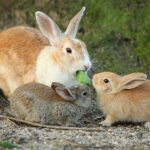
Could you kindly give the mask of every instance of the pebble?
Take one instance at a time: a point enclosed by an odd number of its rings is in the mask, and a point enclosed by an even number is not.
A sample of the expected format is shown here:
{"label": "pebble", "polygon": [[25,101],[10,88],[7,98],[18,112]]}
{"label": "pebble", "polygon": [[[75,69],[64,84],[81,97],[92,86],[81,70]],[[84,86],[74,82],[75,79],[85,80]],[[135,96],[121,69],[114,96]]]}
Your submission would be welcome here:
{"label": "pebble", "polygon": [[138,140],[139,138],[141,140],[143,137],[143,133],[141,132],[139,133],[137,133]]}
{"label": "pebble", "polygon": [[[148,149],[150,144],[150,134],[149,130],[145,128],[141,125],[122,125],[110,127],[100,127],[96,124],[94,122],[94,126],[96,126],[100,128],[102,130],[98,131],[94,131],[72,130],[59,130],[40,128],[12,124],[10,121],[5,120],[1,120],[0,123],[0,141],[5,141],[10,142],[14,144],[16,144],[22,147],[26,150],[39,150],[43,149],[45,150],[54,149],[59,150],[84,149],[88,149],[89,146],[91,150],[98,149],[97,146],[100,149],[112,149],[116,150],[123,149],[121,150],[140,149]],[[0,149],[2,149],[1,146]]]}

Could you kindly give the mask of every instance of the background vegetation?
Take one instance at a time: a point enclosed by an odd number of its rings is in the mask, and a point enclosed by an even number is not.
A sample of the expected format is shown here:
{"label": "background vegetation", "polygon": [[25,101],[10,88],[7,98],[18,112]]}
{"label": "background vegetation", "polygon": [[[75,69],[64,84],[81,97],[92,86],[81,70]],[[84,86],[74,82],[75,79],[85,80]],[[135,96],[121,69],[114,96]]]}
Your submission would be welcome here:
{"label": "background vegetation", "polygon": [[46,13],[53,18],[53,19],[59,26],[64,32],[71,18],[84,6],[87,8],[84,16],[81,22],[79,27],[79,31],[77,37],[82,40],[86,42],[94,67],[91,69],[95,72],[108,71],[116,72],[120,74],[124,74],[137,71],[144,72],[150,75],[150,9],[150,0],[76,0],[27,0],[0,0],[0,30],[16,25],[26,25],[30,26],[37,27],[36,20],[35,22],[34,12],[38,10],[42,11]]}

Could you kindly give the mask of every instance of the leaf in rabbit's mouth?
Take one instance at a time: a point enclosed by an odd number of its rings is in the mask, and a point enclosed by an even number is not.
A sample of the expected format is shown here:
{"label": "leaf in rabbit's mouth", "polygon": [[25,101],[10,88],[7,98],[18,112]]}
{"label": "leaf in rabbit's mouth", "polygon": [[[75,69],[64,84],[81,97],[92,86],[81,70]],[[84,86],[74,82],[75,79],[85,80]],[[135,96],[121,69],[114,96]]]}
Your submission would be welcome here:
{"label": "leaf in rabbit's mouth", "polygon": [[92,84],[92,82],[90,78],[88,77],[87,73],[86,73],[83,71],[77,71],[75,75],[77,81],[82,84]]}

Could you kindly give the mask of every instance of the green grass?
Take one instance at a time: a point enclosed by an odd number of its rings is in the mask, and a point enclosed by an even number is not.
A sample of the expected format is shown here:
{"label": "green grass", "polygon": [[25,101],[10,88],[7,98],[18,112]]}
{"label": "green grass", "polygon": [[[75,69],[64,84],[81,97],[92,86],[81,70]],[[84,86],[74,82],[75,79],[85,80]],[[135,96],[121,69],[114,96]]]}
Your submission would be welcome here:
{"label": "green grass", "polygon": [[11,26],[18,25],[26,25],[30,26],[37,27],[34,15],[34,11],[40,10],[51,16],[63,31],[65,30],[68,24],[70,19],[84,6],[87,8],[84,16],[80,24],[79,29],[77,36],[79,38],[86,42],[94,67],[94,72],[109,71],[115,72],[121,74],[125,74],[133,72],[144,72],[150,75],[150,13],[150,1],[146,0],[124,0],[126,1],[118,0],[87,0],[89,1],[81,0],[76,1],[72,0],[32,0],[28,1],[24,0],[13,0],[6,3],[5,0],[0,0],[0,30]]}
{"label": "green grass", "polygon": [[[143,147],[138,149],[139,148],[137,148],[136,150],[145,150]],[[146,150],[148,150],[150,150],[150,146],[149,145],[148,149],[147,148]]]}
{"label": "green grass", "polygon": [[4,142],[0,142],[0,147],[2,147],[10,149],[15,148],[19,148],[17,145],[10,143],[6,141]]}

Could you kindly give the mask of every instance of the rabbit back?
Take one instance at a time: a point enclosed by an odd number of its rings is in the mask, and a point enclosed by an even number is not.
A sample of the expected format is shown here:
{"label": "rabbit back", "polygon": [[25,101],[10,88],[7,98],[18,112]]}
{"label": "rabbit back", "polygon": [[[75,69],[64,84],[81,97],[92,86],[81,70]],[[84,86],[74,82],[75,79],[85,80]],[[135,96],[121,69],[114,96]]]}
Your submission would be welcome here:
{"label": "rabbit back", "polygon": [[137,121],[145,121],[150,120],[150,80],[147,80],[144,84],[140,85],[140,86],[133,89],[128,90],[124,90],[114,94],[102,95],[97,98],[97,102],[101,109],[105,115],[110,114],[115,114],[116,117],[120,120]]}
{"label": "rabbit back", "polygon": [[64,100],[60,97],[49,87],[42,84],[33,83],[29,83],[22,86],[15,90],[13,94],[10,99],[10,107],[11,111],[16,117],[33,122],[35,122],[45,124],[56,124],[65,125],[75,121],[76,122],[85,112],[83,108],[78,106],[71,102]]}
{"label": "rabbit back", "polygon": [[85,11],[85,7],[83,7],[71,20],[64,34],[59,28],[52,18],[51,18],[42,12],[38,11],[35,14],[36,20],[39,26],[41,33],[36,29],[31,28],[27,27],[14,27],[3,31],[0,35],[0,85],[6,95],[8,96],[18,87],[23,84],[31,82],[37,82],[42,83],[46,85],[51,86],[52,82],[58,82],[63,84],[69,87],[77,84],[74,74],[80,70],[86,71],[91,68],[91,63],[87,49],[85,44],[81,41],[76,38],[79,23]]}
{"label": "rabbit back", "polygon": [[77,107],[76,105],[69,103],[65,103],[62,101],[58,102],[56,101],[52,101],[52,103],[51,103],[47,101],[42,101],[39,99],[28,99],[24,98],[26,99],[20,99],[24,101],[23,105],[22,106],[22,102],[15,102],[11,103],[11,112],[18,118],[33,122],[45,124],[58,125],[67,125],[71,123],[76,123],[81,117],[85,112],[85,110],[81,107]]}
{"label": "rabbit back", "polygon": [[13,27],[9,29],[4,30],[0,35],[0,68],[1,66],[0,73],[0,83],[2,88],[7,96],[10,93],[21,84],[24,83],[36,81],[36,77],[35,72],[36,68],[36,63],[37,57],[42,49],[47,45],[49,44],[48,40],[36,29],[28,27],[25,27],[19,26],[17,27]]}

